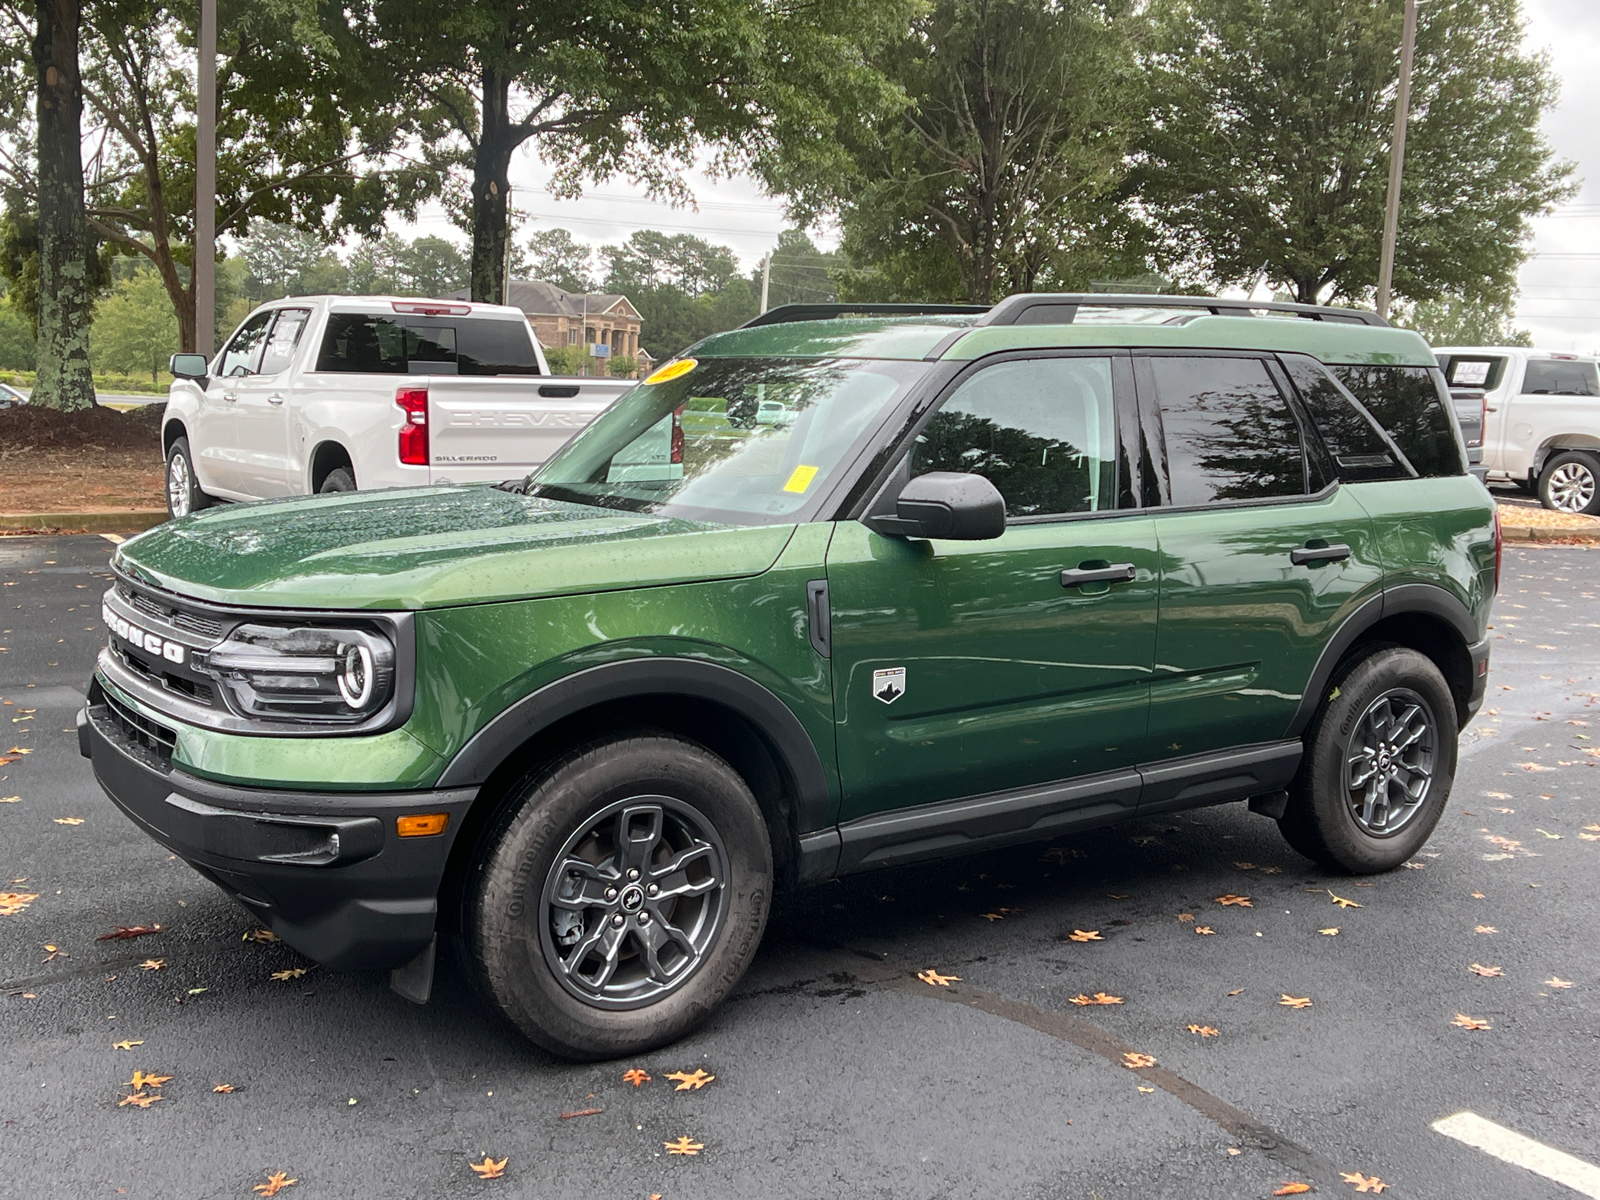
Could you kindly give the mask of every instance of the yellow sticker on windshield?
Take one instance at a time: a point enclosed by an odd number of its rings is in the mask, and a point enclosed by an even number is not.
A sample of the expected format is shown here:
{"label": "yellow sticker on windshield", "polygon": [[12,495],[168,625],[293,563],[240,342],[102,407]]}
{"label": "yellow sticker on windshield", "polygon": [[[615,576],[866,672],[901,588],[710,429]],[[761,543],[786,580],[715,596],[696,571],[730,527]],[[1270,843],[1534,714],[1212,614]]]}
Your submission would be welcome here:
{"label": "yellow sticker on windshield", "polygon": [[664,383],[681,377],[689,373],[698,365],[696,359],[690,358],[684,358],[667,363],[654,372],[644,380],[644,385],[650,385]]}
{"label": "yellow sticker on windshield", "polygon": [[801,494],[805,493],[818,473],[819,467],[810,465],[800,465],[795,468],[783,489],[786,492]]}

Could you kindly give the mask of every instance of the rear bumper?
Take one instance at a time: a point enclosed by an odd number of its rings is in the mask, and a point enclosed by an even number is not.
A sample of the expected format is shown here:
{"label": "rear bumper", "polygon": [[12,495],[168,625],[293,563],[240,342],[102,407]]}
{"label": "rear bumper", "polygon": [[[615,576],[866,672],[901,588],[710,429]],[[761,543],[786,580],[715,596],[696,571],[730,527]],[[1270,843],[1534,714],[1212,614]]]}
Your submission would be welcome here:
{"label": "rear bumper", "polygon": [[[141,829],[255,912],[283,941],[332,970],[398,967],[426,949],[434,936],[439,886],[450,848],[477,788],[383,794],[295,792],[234,787],[191,776],[165,762],[159,745],[130,727],[95,686],[88,706],[78,715],[80,746],[106,793]],[[436,836],[399,838],[394,830],[397,815],[449,812],[446,832]]]}
{"label": "rear bumper", "polygon": [[1471,665],[1471,675],[1466,720],[1470,720],[1482,706],[1486,693],[1490,652],[1490,642],[1487,638],[1468,647],[1468,651]]}

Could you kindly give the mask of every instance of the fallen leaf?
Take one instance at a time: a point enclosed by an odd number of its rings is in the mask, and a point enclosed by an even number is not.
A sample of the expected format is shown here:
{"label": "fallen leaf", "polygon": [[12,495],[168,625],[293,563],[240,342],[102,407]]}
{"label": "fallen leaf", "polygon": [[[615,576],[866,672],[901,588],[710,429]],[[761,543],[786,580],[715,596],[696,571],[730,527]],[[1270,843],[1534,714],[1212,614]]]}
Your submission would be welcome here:
{"label": "fallen leaf", "polygon": [[1480,934],[1498,934],[1497,928],[1489,925],[1479,925],[1475,927],[1475,933]]}
{"label": "fallen leaf", "polygon": [[1500,966],[1485,966],[1475,962],[1470,965],[1469,970],[1476,975],[1489,978],[1502,977],[1506,974]]}
{"label": "fallen leaf", "polygon": [[1285,1182],[1282,1186],[1270,1193],[1274,1196],[1284,1196],[1308,1193],[1312,1191],[1311,1185],[1301,1182],[1296,1181],[1292,1182]]}
{"label": "fallen leaf", "polygon": [[1551,833],[1540,828],[1536,828],[1536,832],[1540,833],[1546,838],[1552,840],[1562,840],[1564,835]]}
{"label": "fallen leaf", "polygon": [[1240,988],[1228,992],[1227,995],[1230,997],[1236,996],[1243,993],[1246,989]]}
{"label": "fallen leaf", "polygon": [[1194,930],[1194,933],[1198,935],[1211,935],[1215,932],[1210,926],[1199,926],[1197,925]]}
{"label": "fallen leaf", "polygon": [[1341,897],[1333,893],[1329,890],[1328,892],[1334,904],[1344,909],[1364,907],[1360,903]]}
{"label": "fallen leaf", "polygon": [[1338,935],[1340,931],[1339,927],[1326,927],[1318,930],[1319,934],[1326,936],[1334,936]]}
{"label": "fallen leaf", "polygon": [[34,901],[38,898],[38,894],[32,894],[9,892],[0,892],[0,916],[14,915],[23,911]]}
{"label": "fallen leaf", "polygon": [[30,748],[22,748],[14,745],[6,754],[21,756],[26,756],[34,751]]}
{"label": "fallen leaf", "polygon": [[1490,810],[1503,815],[1513,814],[1516,810],[1509,807],[1495,807]]}
{"label": "fallen leaf", "polygon": [[122,1107],[132,1105],[146,1110],[154,1103],[165,1099],[157,1093],[150,1093],[133,1093],[119,1099],[117,1107]]}
{"label": "fallen leaf", "polygon": [[1600,833],[1596,833],[1580,832],[1577,836],[1582,840],[1593,842],[1600,841]]}
{"label": "fallen leaf", "polygon": [[1216,898],[1216,902],[1223,906],[1253,907],[1253,903],[1250,897],[1232,894],[1231,893]]}
{"label": "fallen leaf", "polygon": [[1023,910],[1019,907],[1010,907],[1000,906],[996,911],[1003,917],[1013,917],[1021,915]]}
{"label": "fallen leaf", "polygon": [[166,968],[167,964],[166,960],[158,958],[149,958],[138,964],[141,969],[153,971],[158,971]]}
{"label": "fallen leaf", "polygon": [[1122,1064],[1129,1069],[1141,1069],[1155,1066],[1157,1061],[1152,1055],[1137,1052],[1123,1052],[1122,1057]]}
{"label": "fallen leaf", "polygon": [[1512,798],[1511,794],[1495,791],[1483,793],[1489,798],[1507,800]]}
{"label": "fallen leaf", "polygon": [[634,1068],[623,1073],[622,1080],[626,1083],[632,1084],[636,1089],[644,1083],[651,1081],[651,1076],[642,1069]]}
{"label": "fallen leaf", "polygon": [[1532,762],[1515,764],[1522,769],[1532,772],[1540,772],[1554,770],[1555,768]]}
{"label": "fallen leaf", "polygon": [[213,1093],[222,1094],[232,1094],[235,1090],[235,1086],[228,1083],[218,1083],[211,1089]]}
{"label": "fallen leaf", "polygon": [[1176,915],[1178,920],[1185,923],[1192,923],[1195,919],[1194,914],[1186,912],[1181,912]]}
{"label": "fallen leaf", "polygon": [[1269,875],[1282,874],[1283,868],[1276,866],[1264,866],[1259,868],[1262,874]]}
{"label": "fallen leaf", "polygon": [[132,1079],[125,1085],[137,1092],[147,1087],[158,1090],[165,1082],[172,1080],[173,1076],[148,1075],[141,1070],[136,1070]]}
{"label": "fallen leaf", "polygon": [[296,967],[270,973],[271,980],[280,981],[288,981],[304,977],[307,973],[307,968]]}
{"label": "fallen leaf", "polygon": [[1077,1006],[1114,1005],[1122,1005],[1125,999],[1100,991],[1091,996],[1084,994],[1069,998],[1068,1002]]}
{"label": "fallen leaf", "polygon": [[267,1197],[275,1196],[282,1188],[297,1185],[298,1179],[288,1177],[286,1172],[278,1171],[269,1174],[265,1183],[255,1185],[252,1190],[258,1194]]}
{"label": "fallen leaf", "polygon": [[991,922],[999,921],[1004,919],[1000,913],[996,912],[986,912],[979,915]]}
{"label": "fallen leaf", "polygon": [[1124,894],[1106,893],[1107,897],[1112,899],[1119,900],[1129,898],[1129,894]]}
{"label": "fallen leaf", "polygon": [[1475,891],[1470,893],[1471,897],[1477,899],[1482,899],[1486,898],[1484,893],[1480,891]]}
{"label": "fallen leaf", "polygon": [[1425,869],[1425,864],[1412,861],[1409,861],[1402,864],[1405,869],[1419,870]]}
{"label": "fallen leaf", "polygon": [[84,824],[84,818],[76,817],[55,818],[53,823],[66,826],[77,826]]}
{"label": "fallen leaf", "polygon": [[1492,1028],[1490,1022],[1484,1019],[1474,1018],[1458,1012],[1450,1024],[1468,1030],[1488,1030]]}
{"label": "fallen leaf", "polygon": [[131,1051],[133,1047],[145,1044],[143,1040],[125,1040],[113,1043],[114,1049],[126,1051]]}
{"label": "fallen leaf", "polygon": [[1203,1038],[1207,1038],[1219,1036],[1220,1031],[1214,1027],[1207,1025],[1195,1024],[1191,1024],[1186,1027],[1188,1032],[1199,1035]]}
{"label": "fallen leaf", "polygon": [[567,1120],[595,1115],[598,1115],[604,1112],[603,1108],[595,1107],[560,1113],[558,1118],[562,1120]]}
{"label": "fallen leaf", "polygon": [[1152,1087],[1147,1087],[1140,1085],[1137,1088],[1138,1092],[1146,1094],[1153,1094],[1156,1089]]}
{"label": "fallen leaf", "polygon": [[483,1163],[476,1163],[468,1162],[469,1167],[480,1179],[492,1179],[502,1177],[508,1158],[496,1160],[486,1154]]}
{"label": "fallen leaf", "polygon": [[1068,937],[1071,942],[1085,943],[1093,941],[1103,941],[1104,939],[1098,931],[1084,931],[1075,929]]}
{"label": "fallen leaf", "polygon": [[260,943],[273,943],[281,940],[276,934],[269,929],[263,928],[257,928],[247,932],[242,936],[242,940]]}
{"label": "fallen leaf", "polygon": [[1573,987],[1573,983],[1570,981],[1563,980],[1558,977],[1553,977],[1543,982],[1545,985],[1554,989],[1569,989]]}
{"label": "fallen leaf", "polygon": [[943,986],[948,987],[951,982],[961,981],[961,977],[950,975],[943,975],[931,968],[918,973],[917,978],[931,986]]}
{"label": "fallen leaf", "polygon": [[1389,1185],[1376,1176],[1366,1177],[1359,1173],[1347,1173],[1341,1172],[1341,1179],[1354,1185],[1357,1192],[1372,1193],[1382,1193]]}
{"label": "fallen leaf", "polygon": [[666,1079],[678,1082],[675,1091],[699,1090],[717,1077],[697,1067],[692,1074],[684,1072],[672,1072],[665,1075]]}
{"label": "fallen leaf", "polygon": [[686,1134],[674,1141],[662,1143],[670,1155],[694,1156],[704,1149],[704,1144],[691,1140]]}
{"label": "fallen leaf", "polygon": [[0,797],[0,803],[17,803],[21,802],[21,795],[16,796]]}
{"label": "fallen leaf", "polygon": [[1294,997],[1282,993],[1278,1005],[1298,1009],[1304,1009],[1313,1006],[1313,1001],[1308,997]]}
{"label": "fallen leaf", "polygon": [[153,924],[148,926],[142,925],[127,927],[118,927],[115,931],[97,936],[96,941],[129,939],[149,935],[162,931],[162,926],[158,924]]}
{"label": "fallen leaf", "polygon": [[1236,868],[1245,871],[1254,870],[1256,865],[1252,862],[1244,861],[1235,861],[1233,864]]}

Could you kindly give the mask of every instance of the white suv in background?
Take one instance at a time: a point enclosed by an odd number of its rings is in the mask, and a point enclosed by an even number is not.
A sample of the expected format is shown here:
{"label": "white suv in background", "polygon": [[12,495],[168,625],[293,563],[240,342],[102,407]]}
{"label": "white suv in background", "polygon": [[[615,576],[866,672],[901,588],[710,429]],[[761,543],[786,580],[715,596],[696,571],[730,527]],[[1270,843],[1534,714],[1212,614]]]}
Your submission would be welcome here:
{"label": "white suv in background", "polygon": [[1484,408],[1483,461],[1490,482],[1508,481],[1537,494],[1545,508],[1600,516],[1600,359],[1590,356],[1512,347],[1447,347],[1435,349],[1438,361],[1453,392],[1481,388]]}
{"label": "white suv in background", "polygon": [[168,509],[176,517],[220,500],[240,501],[362,489],[505,480],[528,474],[629,387],[632,379],[552,377],[524,313],[504,306],[407,298],[323,296],[277,300],[251,313],[210,363],[199,353],[172,356],[174,377],[162,423]]}

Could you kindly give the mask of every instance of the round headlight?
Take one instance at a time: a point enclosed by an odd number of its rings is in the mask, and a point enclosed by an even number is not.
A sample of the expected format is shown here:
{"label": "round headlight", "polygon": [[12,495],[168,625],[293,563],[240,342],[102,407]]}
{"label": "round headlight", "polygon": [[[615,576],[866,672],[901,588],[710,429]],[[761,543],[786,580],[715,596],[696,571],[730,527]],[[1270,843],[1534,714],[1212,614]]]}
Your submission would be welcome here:
{"label": "round headlight", "polygon": [[357,644],[347,644],[339,646],[339,652],[342,656],[342,669],[338,678],[338,687],[341,697],[350,708],[359,710],[366,706],[371,698],[374,681],[373,661],[371,652],[366,646]]}

